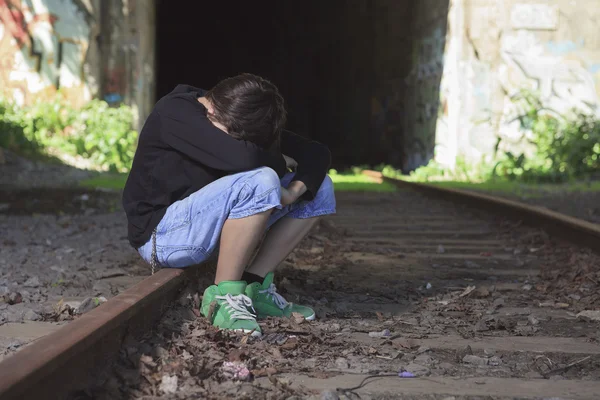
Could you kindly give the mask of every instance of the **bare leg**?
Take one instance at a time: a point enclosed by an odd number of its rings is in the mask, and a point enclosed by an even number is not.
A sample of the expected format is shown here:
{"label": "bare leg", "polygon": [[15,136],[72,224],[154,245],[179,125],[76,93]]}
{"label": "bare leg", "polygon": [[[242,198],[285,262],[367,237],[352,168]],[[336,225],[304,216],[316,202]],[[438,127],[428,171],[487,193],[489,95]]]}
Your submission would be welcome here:
{"label": "bare leg", "polygon": [[275,223],[265,238],[259,251],[247,271],[253,274],[263,277],[274,270],[293,250],[308,233],[319,219],[319,217],[304,219],[284,218]]}
{"label": "bare leg", "polygon": [[245,218],[235,219],[228,219],[224,224],[221,234],[220,245],[215,282],[216,285],[222,281],[239,281],[245,268],[264,233],[271,210],[265,212],[253,215]]}

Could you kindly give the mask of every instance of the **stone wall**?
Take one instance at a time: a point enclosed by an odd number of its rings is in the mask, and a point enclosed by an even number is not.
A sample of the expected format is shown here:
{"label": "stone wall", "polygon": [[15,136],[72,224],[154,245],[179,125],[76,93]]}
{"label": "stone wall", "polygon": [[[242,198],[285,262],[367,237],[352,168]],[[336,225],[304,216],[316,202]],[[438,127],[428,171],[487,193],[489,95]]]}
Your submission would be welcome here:
{"label": "stone wall", "polygon": [[0,94],[8,97],[20,104],[29,104],[39,99],[50,100],[60,91],[66,100],[78,107],[96,96],[112,104],[125,103],[136,107],[142,122],[154,101],[153,75],[154,71],[154,1],[126,0],[0,0]]}
{"label": "stone wall", "polygon": [[420,0],[412,11],[411,26],[409,34],[411,52],[405,60],[410,67],[400,83],[405,87],[401,99],[404,103],[402,119],[402,128],[404,145],[401,167],[404,171],[411,170],[428,162],[434,155],[436,124],[440,101],[440,83],[444,66],[444,55],[448,13],[448,0]]}
{"label": "stone wall", "polygon": [[443,77],[441,85],[441,114],[437,121],[436,144],[436,160],[453,167],[458,156],[477,162],[492,153],[499,135],[510,139],[518,136],[518,122],[511,122],[512,110],[510,98],[521,89],[531,89],[539,92],[545,104],[560,113],[575,107],[589,113],[598,113],[600,72],[600,0],[552,0],[544,1],[514,0],[451,0]]}

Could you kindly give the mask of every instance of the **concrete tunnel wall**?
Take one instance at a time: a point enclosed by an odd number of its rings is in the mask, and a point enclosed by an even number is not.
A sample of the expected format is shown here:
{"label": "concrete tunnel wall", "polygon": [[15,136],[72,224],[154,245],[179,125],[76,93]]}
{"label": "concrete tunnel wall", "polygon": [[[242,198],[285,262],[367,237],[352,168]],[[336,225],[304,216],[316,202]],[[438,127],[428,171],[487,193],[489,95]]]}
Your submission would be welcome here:
{"label": "concrete tunnel wall", "polygon": [[[210,2],[182,2],[175,8],[165,0],[0,0],[0,93],[22,104],[53,97],[60,90],[67,100],[79,105],[97,96],[113,104],[127,103],[137,111],[140,127],[157,98],[173,82],[161,75],[161,30],[157,11],[166,5],[183,16],[196,4],[206,11],[195,16],[201,27],[217,19],[227,27],[240,9],[242,18],[249,15],[248,8],[259,8],[264,15],[261,23],[274,29],[258,47],[248,46],[253,21],[230,37],[224,46],[239,53],[237,61],[251,59],[237,68],[216,64],[207,76],[194,82],[183,75],[174,76],[193,84],[206,85],[230,74],[247,71],[263,74],[278,84],[288,103],[290,128],[330,145],[337,165],[389,163],[408,171],[426,163],[432,157],[452,167],[459,156],[475,161],[492,152],[497,135],[515,136],[518,128],[508,123],[510,96],[523,87],[539,90],[547,104],[564,111],[573,105],[598,114],[598,84],[600,77],[600,0],[421,0],[417,1],[381,0],[278,1],[228,3],[229,13],[210,13]],[[179,38],[190,46],[199,45],[203,53],[207,51],[206,42]]]}
{"label": "concrete tunnel wall", "polygon": [[[389,162],[399,165],[405,157],[403,130],[411,124],[401,123],[404,109],[397,107],[396,100],[404,97],[405,86],[395,84],[410,72],[409,56],[413,51],[410,38],[412,1],[372,0],[332,0],[324,3],[312,0],[305,2],[266,1],[250,7],[261,7],[273,21],[272,41],[263,46],[266,50],[243,54],[244,49],[233,41],[228,45],[247,57],[256,56],[254,62],[231,72],[249,71],[263,74],[279,85],[288,103],[290,128],[328,144],[332,149],[337,165]],[[164,85],[164,79],[156,69],[156,43],[157,12],[162,6],[173,7],[165,1],[111,0],[0,0],[0,51],[2,55],[0,70],[1,92],[21,104],[28,104],[38,99],[49,100],[60,90],[68,101],[80,105],[93,98],[101,98],[112,104],[128,103],[138,112],[140,128]],[[175,11],[184,16],[196,2],[181,3]],[[206,11],[200,21],[210,21],[220,16]],[[239,43],[245,32],[236,32]],[[217,81],[215,72],[209,80]],[[206,46],[202,46],[200,52],[206,52]],[[176,18],[171,23],[180,24]]]}

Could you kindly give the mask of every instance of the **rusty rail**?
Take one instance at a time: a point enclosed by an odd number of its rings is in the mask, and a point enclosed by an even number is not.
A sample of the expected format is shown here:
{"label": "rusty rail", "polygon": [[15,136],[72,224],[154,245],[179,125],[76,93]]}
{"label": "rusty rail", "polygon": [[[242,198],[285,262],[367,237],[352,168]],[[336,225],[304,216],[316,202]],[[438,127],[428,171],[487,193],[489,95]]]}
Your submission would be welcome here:
{"label": "rusty rail", "polygon": [[380,172],[367,170],[362,173],[379,181],[384,181],[392,184],[400,188],[408,188],[446,200],[457,202],[498,214],[499,213],[515,219],[520,220],[529,225],[544,229],[548,233],[580,246],[585,246],[600,254],[600,226],[596,224],[543,208],[485,194],[456,189],[444,188],[429,184],[419,183],[386,177]]}
{"label": "rusty rail", "polygon": [[53,333],[38,340],[0,363],[0,399],[62,399],[72,391],[85,388],[87,383],[100,372],[100,368],[111,363],[127,335],[136,335],[150,329],[162,314],[162,310],[173,300],[198,268],[190,268],[186,270],[176,269],[163,269]]}

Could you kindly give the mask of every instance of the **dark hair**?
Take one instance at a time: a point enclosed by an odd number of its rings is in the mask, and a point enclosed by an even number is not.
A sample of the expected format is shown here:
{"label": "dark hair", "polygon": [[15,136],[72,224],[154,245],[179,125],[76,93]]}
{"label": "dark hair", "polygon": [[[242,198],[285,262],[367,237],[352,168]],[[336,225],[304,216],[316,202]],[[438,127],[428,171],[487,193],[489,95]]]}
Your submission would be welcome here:
{"label": "dark hair", "polygon": [[227,129],[229,134],[236,138],[250,141],[264,148],[268,148],[279,141],[280,134],[286,121],[286,112],[283,98],[274,84],[264,78],[251,74],[245,73],[237,76],[224,79],[207,92],[205,96],[211,103],[214,108],[214,115],[209,116],[215,121],[220,123]]}

